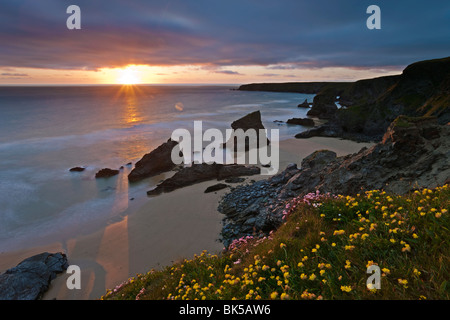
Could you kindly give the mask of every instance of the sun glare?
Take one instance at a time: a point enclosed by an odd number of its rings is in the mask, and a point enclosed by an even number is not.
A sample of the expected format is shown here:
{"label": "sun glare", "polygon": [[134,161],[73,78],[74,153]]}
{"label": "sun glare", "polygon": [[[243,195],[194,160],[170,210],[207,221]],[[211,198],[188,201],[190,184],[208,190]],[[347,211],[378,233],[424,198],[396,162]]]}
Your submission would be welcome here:
{"label": "sun glare", "polygon": [[133,66],[129,66],[127,67],[119,70],[119,76],[117,80],[118,83],[121,84],[126,85],[130,85],[139,84],[141,80],[140,78],[139,71]]}

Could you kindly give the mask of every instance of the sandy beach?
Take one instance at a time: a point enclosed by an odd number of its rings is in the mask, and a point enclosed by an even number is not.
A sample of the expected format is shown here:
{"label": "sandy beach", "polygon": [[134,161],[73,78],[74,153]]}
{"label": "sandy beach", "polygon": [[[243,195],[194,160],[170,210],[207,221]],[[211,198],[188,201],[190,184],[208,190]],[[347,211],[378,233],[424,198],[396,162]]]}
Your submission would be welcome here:
{"label": "sandy beach", "polygon": [[[211,253],[219,253],[224,247],[218,239],[220,234],[222,216],[216,209],[221,196],[228,190],[221,190],[215,193],[204,194],[204,190],[217,182],[208,181],[146,199],[138,209],[124,216],[122,220],[110,224],[92,233],[78,236],[62,243],[56,241],[50,244],[17,252],[0,253],[0,273],[18,264],[23,259],[45,251],[66,253],[70,264],[78,265],[81,269],[81,290],[68,290],[66,284],[67,274],[60,274],[53,282],[43,299],[97,299],[110,289],[138,273],[144,273],[153,268],[158,269],[184,258],[189,259],[205,250]],[[280,142],[280,172],[290,163],[300,164],[302,159],[316,150],[326,149],[334,151],[340,156],[356,152],[369,144],[331,138],[316,137],[308,139],[291,139]],[[264,179],[268,176],[247,177],[246,181],[253,179]]]}

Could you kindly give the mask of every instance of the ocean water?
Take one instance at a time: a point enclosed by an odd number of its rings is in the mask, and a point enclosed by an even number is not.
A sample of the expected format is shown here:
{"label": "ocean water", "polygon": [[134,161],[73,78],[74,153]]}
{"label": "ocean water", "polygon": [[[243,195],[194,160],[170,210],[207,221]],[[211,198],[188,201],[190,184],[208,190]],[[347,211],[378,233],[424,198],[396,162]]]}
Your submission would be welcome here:
{"label": "ocean water", "polygon": [[[145,192],[155,186],[161,177],[129,185],[127,175],[133,168],[126,163],[134,163],[147,153],[168,139],[173,131],[179,127],[193,131],[193,121],[202,120],[204,131],[208,128],[228,129],[232,121],[260,109],[264,126],[268,129],[280,129],[280,139],[286,139],[305,129],[300,126],[279,125],[273,120],[286,120],[293,117],[306,117],[306,110],[296,106],[306,99],[311,102],[314,95],[287,93],[249,92],[229,90],[233,87],[218,86],[79,86],[75,87],[0,87],[0,252],[22,249],[55,241],[63,241],[76,235],[93,231],[99,226],[114,222],[131,212],[148,199]],[[124,166],[119,175],[108,179],[94,179],[95,173],[105,167],[117,169]],[[74,166],[85,166],[86,170],[80,173],[68,171]]]}

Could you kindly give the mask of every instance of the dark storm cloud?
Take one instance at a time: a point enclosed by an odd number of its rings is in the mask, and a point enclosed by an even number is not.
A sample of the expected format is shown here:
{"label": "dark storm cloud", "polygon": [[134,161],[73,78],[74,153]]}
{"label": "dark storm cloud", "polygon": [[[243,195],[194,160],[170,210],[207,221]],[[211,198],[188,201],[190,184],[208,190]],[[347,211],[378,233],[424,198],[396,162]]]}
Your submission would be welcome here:
{"label": "dark storm cloud", "polygon": [[[440,0],[418,1],[376,1],[382,12],[382,30],[370,30],[366,29],[366,9],[373,1],[358,0],[274,1],[261,0],[219,1],[204,0],[188,1],[151,1],[137,0],[107,1],[5,0],[0,3],[0,67],[31,67],[65,69],[94,69],[132,64],[167,65],[206,65],[218,67],[236,65],[261,65],[273,70],[342,66],[358,68],[401,67],[418,60],[448,56],[450,52],[450,2]],[[66,25],[66,7],[75,3],[81,7],[81,30],[67,30]]]}

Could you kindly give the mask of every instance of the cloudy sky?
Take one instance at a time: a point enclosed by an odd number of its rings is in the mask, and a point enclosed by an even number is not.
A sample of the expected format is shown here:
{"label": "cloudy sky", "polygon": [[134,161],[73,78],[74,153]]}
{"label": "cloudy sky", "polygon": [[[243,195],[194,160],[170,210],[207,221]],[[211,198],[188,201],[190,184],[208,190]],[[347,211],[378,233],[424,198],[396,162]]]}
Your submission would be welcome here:
{"label": "cloudy sky", "polygon": [[[450,1],[437,0],[415,1],[317,0],[313,1],[299,0],[112,0],[108,1],[92,0],[0,0],[0,83],[117,83],[121,77],[134,77],[135,82],[148,83],[226,83],[351,80],[398,73],[408,64],[420,60],[450,56]],[[367,7],[376,3],[381,9],[381,30],[370,30],[366,27]],[[67,6],[77,4],[81,10],[81,30],[67,30]]]}

